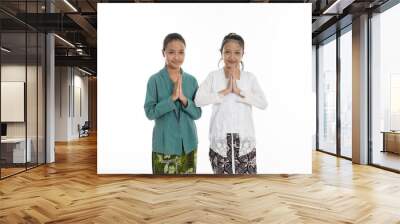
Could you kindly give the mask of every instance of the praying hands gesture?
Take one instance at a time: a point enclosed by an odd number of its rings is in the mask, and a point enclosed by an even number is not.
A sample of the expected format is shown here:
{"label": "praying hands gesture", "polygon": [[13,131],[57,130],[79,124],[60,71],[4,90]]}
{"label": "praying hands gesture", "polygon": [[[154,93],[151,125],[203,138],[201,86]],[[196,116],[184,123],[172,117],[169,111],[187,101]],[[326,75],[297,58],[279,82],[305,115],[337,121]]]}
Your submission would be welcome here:
{"label": "praying hands gesture", "polygon": [[239,71],[231,71],[233,72],[228,72],[229,79],[227,88],[219,92],[221,94],[225,96],[226,95],[230,93],[234,93],[240,96],[240,90],[237,85],[236,81],[237,79],[237,75],[235,78],[234,72],[241,72]]}
{"label": "praying hands gesture", "polygon": [[175,83],[173,92],[172,96],[172,100],[174,101],[179,100],[186,108],[188,101],[183,92],[182,88],[182,76],[179,76],[179,77]]}

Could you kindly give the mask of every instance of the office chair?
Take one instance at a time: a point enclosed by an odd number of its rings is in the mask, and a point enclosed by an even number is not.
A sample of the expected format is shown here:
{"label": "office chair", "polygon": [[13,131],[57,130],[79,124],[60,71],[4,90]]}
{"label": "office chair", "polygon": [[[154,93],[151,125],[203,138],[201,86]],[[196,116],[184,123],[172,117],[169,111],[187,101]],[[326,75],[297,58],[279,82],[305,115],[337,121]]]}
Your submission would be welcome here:
{"label": "office chair", "polygon": [[86,137],[90,134],[88,133],[90,128],[89,121],[85,121],[84,125],[81,127],[79,127],[81,125],[78,125],[79,132],[79,138],[82,137]]}

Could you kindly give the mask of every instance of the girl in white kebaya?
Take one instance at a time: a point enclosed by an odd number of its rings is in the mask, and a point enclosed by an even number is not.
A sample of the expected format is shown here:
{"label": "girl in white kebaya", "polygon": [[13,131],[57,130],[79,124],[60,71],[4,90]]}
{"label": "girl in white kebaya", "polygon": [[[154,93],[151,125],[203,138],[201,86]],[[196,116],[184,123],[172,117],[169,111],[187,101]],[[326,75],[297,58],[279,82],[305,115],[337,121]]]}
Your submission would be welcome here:
{"label": "girl in white kebaya", "polygon": [[255,76],[251,73],[243,70],[243,64],[242,59],[244,52],[244,41],[242,37],[234,33],[230,33],[224,37],[220,50],[221,56],[224,63],[224,67],[218,70],[211,72],[206,79],[200,86],[195,97],[195,102],[197,106],[213,105],[209,131],[210,147],[209,155],[212,168],[215,174],[257,174],[256,160],[255,135],[252,114],[252,107],[254,106],[264,110],[267,106],[267,102],[264,94]]}

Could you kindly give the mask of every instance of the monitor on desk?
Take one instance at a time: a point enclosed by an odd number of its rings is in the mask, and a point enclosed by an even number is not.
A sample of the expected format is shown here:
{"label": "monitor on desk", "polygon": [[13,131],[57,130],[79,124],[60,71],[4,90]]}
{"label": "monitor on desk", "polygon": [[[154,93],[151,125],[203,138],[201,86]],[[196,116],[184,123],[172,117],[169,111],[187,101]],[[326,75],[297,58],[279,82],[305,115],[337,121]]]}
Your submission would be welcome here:
{"label": "monitor on desk", "polygon": [[4,138],[7,136],[7,124],[5,123],[1,123],[1,137]]}

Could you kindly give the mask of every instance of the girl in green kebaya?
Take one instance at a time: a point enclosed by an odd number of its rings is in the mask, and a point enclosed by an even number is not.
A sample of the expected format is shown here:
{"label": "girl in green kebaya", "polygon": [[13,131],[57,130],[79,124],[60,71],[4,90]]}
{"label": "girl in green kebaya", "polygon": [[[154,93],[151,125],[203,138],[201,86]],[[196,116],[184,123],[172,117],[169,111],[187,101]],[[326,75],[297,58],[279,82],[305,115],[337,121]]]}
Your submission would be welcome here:
{"label": "girl in green kebaya", "polygon": [[151,120],[155,120],[155,125],[153,130],[152,145],[152,162],[153,174],[196,174],[196,154],[198,143],[196,127],[194,120],[201,118],[201,109],[194,104],[194,97],[198,88],[197,80],[191,75],[183,71],[181,67],[184,61],[186,44],[184,39],[179,33],[171,33],[166,36],[164,40],[162,52],[165,59],[165,67],[155,74],[150,77],[147,84],[147,89],[144,107],[147,118]]}

